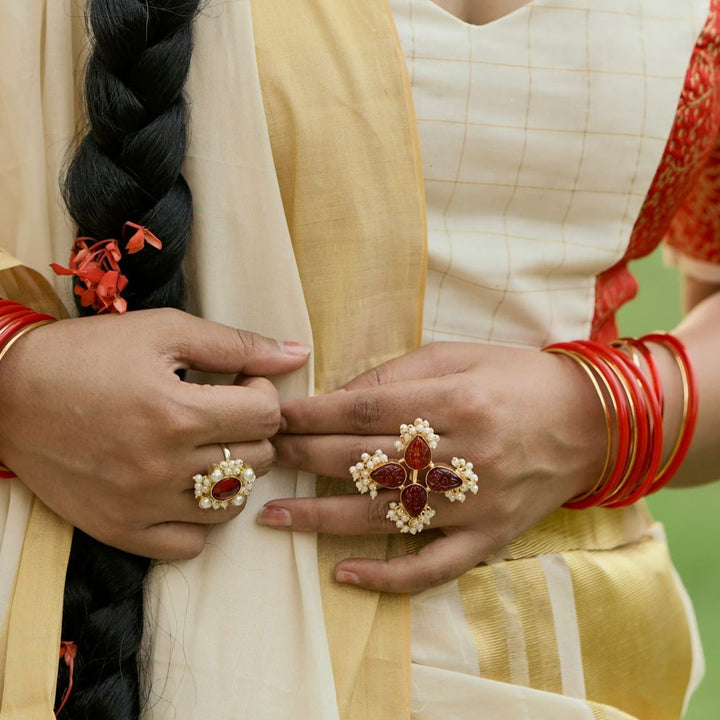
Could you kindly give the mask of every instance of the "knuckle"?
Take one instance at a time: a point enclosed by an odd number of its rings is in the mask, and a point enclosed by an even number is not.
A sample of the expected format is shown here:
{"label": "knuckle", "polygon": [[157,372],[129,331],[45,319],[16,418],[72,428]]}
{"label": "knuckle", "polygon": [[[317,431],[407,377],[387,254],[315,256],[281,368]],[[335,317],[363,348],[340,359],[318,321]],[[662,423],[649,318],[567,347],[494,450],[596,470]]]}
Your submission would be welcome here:
{"label": "knuckle", "polygon": [[383,501],[377,499],[368,501],[367,510],[367,520],[369,528],[373,530],[383,530],[388,529],[389,525],[386,517],[389,510],[389,501]]}
{"label": "knuckle", "polygon": [[443,342],[433,342],[423,347],[423,351],[427,354],[427,358],[426,358],[428,365],[435,367],[445,363],[448,344]]}
{"label": "knuckle", "polygon": [[267,440],[259,442],[259,445],[257,458],[254,458],[252,467],[257,476],[261,476],[267,474],[270,470],[275,460],[275,447]]}
{"label": "knuckle", "polygon": [[364,453],[372,453],[377,447],[369,447],[368,438],[360,438],[349,441],[347,446],[343,450],[343,465],[349,468],[356,465]]}
{"label": "knuckle", "polygon": [[278,461],[284,466],[292,468],[297,468],[302,467],[305,455],[301,444],[299,440],[293,436],[280,436],[274,440]]}
{"label": "knuckle", "polygon": [[153,432],[164,434],[167,438],[185,438],[193,433],[195,426],[195,412],[193,407],[188,403],[188,399],[182,394],[178,393],[177,396],[157,394],[153,396],[152,412]]}
{"label": "knuckle", "polygon": [[471,383],[464,381],[459,381],[452,386],[450,393],[453,406],[458,412],[463,421],[477,423],[478,419],[486,417],[491,408],[491,402],[487,390],[478,383]]}
{"label": "knuckle", "polygon": [[293,520],[298,526],[302,525],[303,529],[310,531],[322,532],[325,526],[323,513],[321,509],[322,505],[316,500],[312,499],[298,505],[298,512],[293,512]]}
{"label": "knuckle", "polygon": [[241,353],[246,356],[252,356],[256,354],[259,348],[260,342],[260,338],[257,334],[235,328],[234,333],[235,340],[239,347]]}
{"label": "knuckle", "polygon": [[453,579],[452,575],[444,565],[437,566],[433,565],[425,569],[420,578],[424,587],[433,588],[438,587],[448,582]]}
{"label": "knuckle", "polygon": [[147,316],[158,322],[165,328],[175,328],[185,321],[186,314],[178,309],[167,307],[153,309]]}
{"label": "knuckle", "polygon": [[391,368],[387,363],[375,367],[365,373],[366,385],[370,387],[380,386],[391,383],[393,380],[393,376]]}
{"label": "knuckle", "polygon": [[186,313],[174,308],[165,307],[153,309],[140,316],[147,322],[146,332],[151,332],[162,348],[169,342],[175,347],[182,350],[187,347],[187,327],[188,317]]}
{"label": "knuckle", "polygon": [[[375,589],[381,592],[391,593],[403,591],[403,588],[398,586],[390,574],[386,571],[378,576]],[[386,567],[386,570],[390,569]]]}
{"label": "knuckle", "polygon": [[269,438],[276,435],[280,428],[281,422],[281,412],[279,403],[275,399],[265,396],[258,410],[257,417],[253,420],[261,437],[265,438]]}
{"label": "knuckle", "polygon": [[349,406],[346,419],[352,430],[362,433],[370,430],[377,424],[381,417],[381,409],[379,399],[374,395],[365,393],[361,393]]}

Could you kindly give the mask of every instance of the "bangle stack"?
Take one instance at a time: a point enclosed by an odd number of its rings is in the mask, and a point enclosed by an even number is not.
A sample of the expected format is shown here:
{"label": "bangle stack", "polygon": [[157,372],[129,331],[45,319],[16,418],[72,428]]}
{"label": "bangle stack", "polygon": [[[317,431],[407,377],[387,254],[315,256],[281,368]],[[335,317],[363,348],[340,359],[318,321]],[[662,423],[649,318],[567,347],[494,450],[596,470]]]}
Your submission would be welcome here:
{"label": "bangle stack", "polygon": [[[589,377],[598,395],[606,421],[607,451],[603,469],[597,482],[591,490],[566,502],[564,507],[578,509],[593,507],[617,508],[627,506],[663,487],[674,475],[688,452],[697,420],[698,396],[694,371],[684,345],[670,334],[654,333],[639,339],[623,338],[609,345],[588,341],[577,341],[556,343],[544,348],[545,352],[565,355],[575,361]],[[663,394],[658,369],[646,343],[661,344],[672,354],[680,374],[683,390],[683,411],[680,431],[667,461],[662,465],[663,445]]]}
{"label": "bangle stack", "polygon": [[[0,299],[0,361],[4,358],[12,346],[24,335],[41,326],[55,321],[55,318],[48,315],[38,313],[16,302]],[[0,478],[8,479],[16,476],[11,470],[0,463]]]}

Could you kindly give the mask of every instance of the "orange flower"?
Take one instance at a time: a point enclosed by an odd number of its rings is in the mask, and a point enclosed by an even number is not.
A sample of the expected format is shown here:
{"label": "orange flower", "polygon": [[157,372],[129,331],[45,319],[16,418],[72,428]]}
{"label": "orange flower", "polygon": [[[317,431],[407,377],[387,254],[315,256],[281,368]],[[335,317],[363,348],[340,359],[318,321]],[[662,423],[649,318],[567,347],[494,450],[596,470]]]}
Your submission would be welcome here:
{"label": "orange flower", "polygon": [[126,222],[124,226],[124,234],[128,227],[137,230],[127,242],[126,248],[127,254],[134,254],[143,249],[146,242],[161,251],[162,247],[162,243],[151,231],[144,227],[131,222]]}
{"label": "orange flower", "polygon": [[[56,274],[62,276],[75,276],[79,281],[75,288],[75,294],[79,296],[82,307],[93,307],[98,314],[109,313],[123,314],[127,309],[127,302],[121,295],[128,284],[128,279],[121,271],[119,263],[122,257],[122,252],[116,240],[112,239],[96,241],[92,238],[80,237],[76,241],[71,254],[68,269],[52,262],[51,267]],[[160,251],[163,243],[147,228],[128,221],[123,228],[124,234],[128,227],[136,231],[126,243],[125,251],[129,254],[135,254],[143,249],[146,242]]]}

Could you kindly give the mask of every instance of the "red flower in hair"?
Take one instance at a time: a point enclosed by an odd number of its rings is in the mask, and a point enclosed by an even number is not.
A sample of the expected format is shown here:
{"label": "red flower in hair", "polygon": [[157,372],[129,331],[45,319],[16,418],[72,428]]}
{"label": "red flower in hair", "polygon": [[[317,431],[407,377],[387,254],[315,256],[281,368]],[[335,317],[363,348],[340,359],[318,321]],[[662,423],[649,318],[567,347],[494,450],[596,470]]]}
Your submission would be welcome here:
{"label": "red flower in hair", "polygon": [[[127,301],[120,295],[128,285],[128,278],[122,274],[119,264],[123,254],[116,239],[96,241],[92,238],[80,237],[76,241],[71,254],[68,269],[53,262],[50,266],[56,274],[62,276],[76,276],[79,281],[75,288],[75,294],[79,296],[83,307],[93,307],[98,314],[109,313],[123,314],[127,309]],[[143,249],[146,242],[160,251],[163,243],[147,228],[128,221],[123,228],[124,235],[129,228],[135,231],[126,244],[125,251],[129,254],[135,254]]]}
{"label": "red flower in hair", "polygon": [[136,231],[127,242],[125,251],[129,254],[134,254],[143,249],[146,242],[154,247],[158,250],[162,250],[162,243],[151,231],[144,227],[131,222],[126,222],[124,226],[124,235],[128,228],[130,228]]}

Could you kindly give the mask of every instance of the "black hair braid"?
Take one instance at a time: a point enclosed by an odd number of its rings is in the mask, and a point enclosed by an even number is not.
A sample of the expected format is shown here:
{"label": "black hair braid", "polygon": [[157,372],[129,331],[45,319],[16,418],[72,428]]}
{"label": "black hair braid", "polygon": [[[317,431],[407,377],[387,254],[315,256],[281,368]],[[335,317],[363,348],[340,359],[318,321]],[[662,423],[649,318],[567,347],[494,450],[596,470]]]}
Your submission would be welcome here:
{"label": "black hair braid", "polygon": [[[123,255],[120,266],[129,283],[123,294],[130,310],[166,306],[184,308],[185,299],[182,263],[189,238],[192,219],[192,195],[181,173],[187,142],[187,105],[183,95],[192,49],[192,23],[200,0],[90,0],[87,13],[94,44],[85,75],[85,95],[89,128],[69,166],[64,184],[64,197],[70,213],[79,227],[79,235],[100,240],[114,237],[122,243],[124,222],[131,221],[150,228],[163,242],[162,252],[148,248],[135,255]],[[80,307],[84,314],[93,311]]]}
{"label": "black hair braid", "polygon": [[[113,238],[123,247],[123,227],[127,220],[147,227],[163,241],[161,252],[149,247],[134,255],[123,255],[120,265],[129,282],[123,294],[129,310],[168,306],[185,307],[184,277],[181,266],[189,238],[192,215],[192,197],[180,170],[187,147],[187,106],[183,96],[192,50],[192,24],[201,0],[88,0],[87,17],[93,44],[85,75],[85,96],[89,126],[68,167],[63,189],[67,208],[79,227],[78,235],[99,240]],[[143,625],[143,584],[150,561],[103,545],[76,529],[74,536],[65,586],[62,639],[77,643],[73,690],[59,717],[68,720],[136,720],[140,712],[138,657]],[[61,660],[56,697],[57,708],[68,686],[69,669]],[[94,311],[78,304],[83,315]]]}

